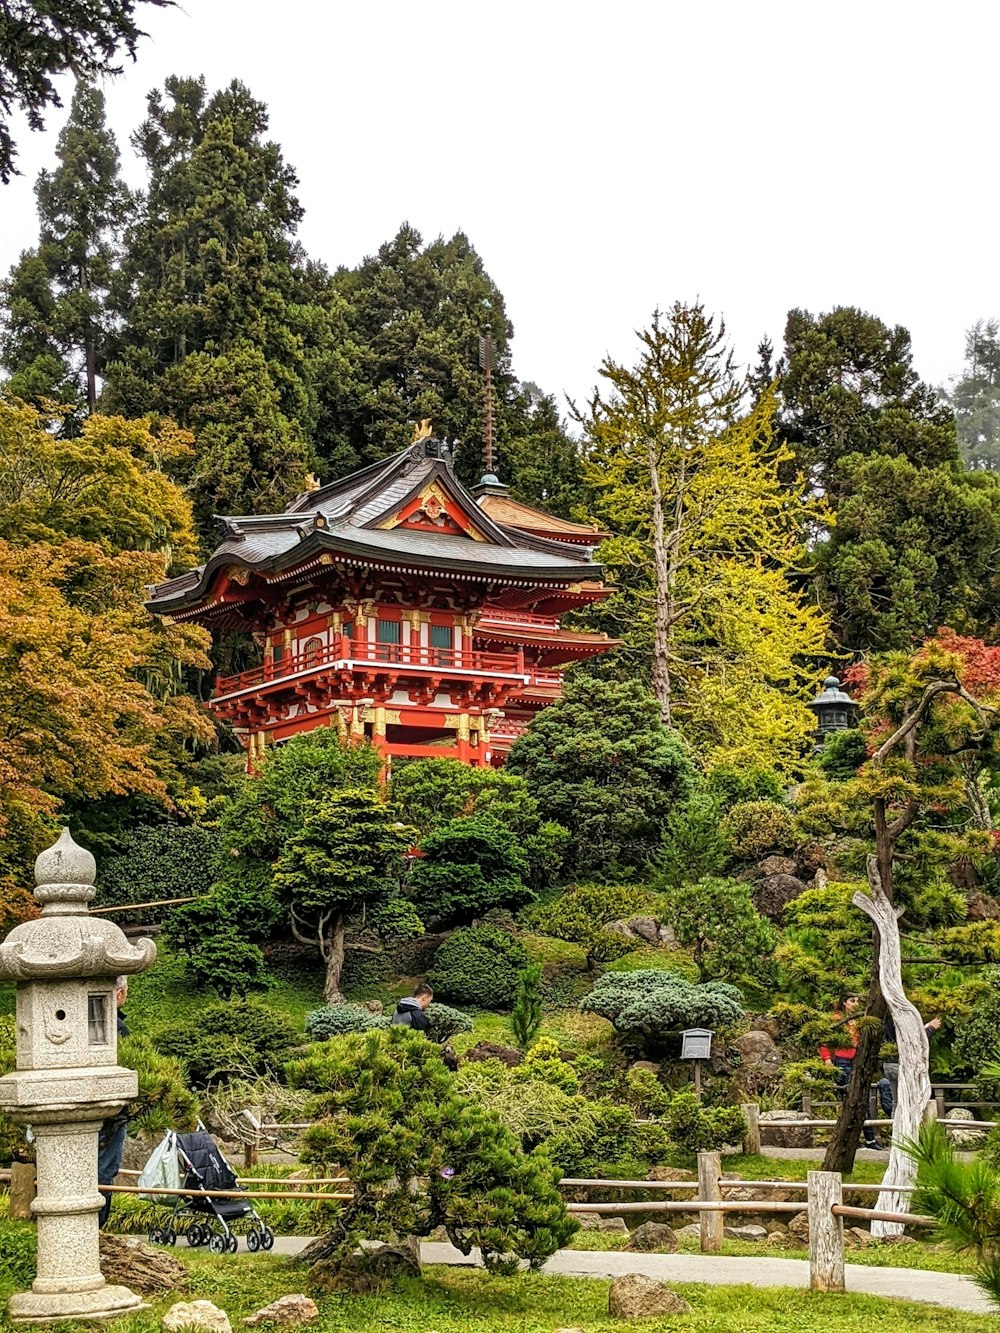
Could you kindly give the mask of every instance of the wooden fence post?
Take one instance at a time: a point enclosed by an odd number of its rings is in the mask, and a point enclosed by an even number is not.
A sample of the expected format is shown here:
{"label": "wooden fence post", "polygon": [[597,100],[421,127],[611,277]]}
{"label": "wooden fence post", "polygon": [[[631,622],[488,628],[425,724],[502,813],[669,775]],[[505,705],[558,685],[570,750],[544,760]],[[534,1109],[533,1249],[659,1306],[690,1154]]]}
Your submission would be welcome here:
{"label": "wooden fence post", "polygon": [[802,1113],[810,1118],[812,1117],[813,1107],[812,1097],[810,1093],[804,1092],[801,1097]]}
{"label": "wooden fence post", "polygon": [[938,1087],[934,1092],[934,1098],[936,1109],[936,1118],[943,1121],[946,1117],[945,1090],[943,1087]]}
{"label": "wooden fence post", "polygon": [[[698,1170],[698,1196],[700,1201],[711,1202],[721,1201],[721,1155],[717,1152],[699,1152],[697,1156]],[[724,1214],[720,1211],[702,1211],[699,1216],[700,1230],[700,1246],[702,1253],[720,1252],[723,1238]]]}
{"label": "wooden fence post", "polygon": [[809,1236],[810,1287],[813,1291],[844,1292],[845,1286],[843,1219],[832,1213],[832,1206],[842,1204],[842,1177],[840,1173],[810,1170],[807,1175],[808,1193],[807,1197]]}
{"label": "wooden fence post", "polygon": [[746,1124],[746,1128],[744,1136],[744,1152],[749,1155],[759,1155],[761,1150],[760,1128],[759,1121],[759,1105],[755,1103],[743,1104],[741,1108]]}
{"label": "wooden fence post", "polygon": [[36,1169],[34,1164],[14,1161],[11,1166],[10,1190],[8,1208],[8,1217],[13,1220],[30,1220],[32,1216],[31,1205],[36,1196]]}

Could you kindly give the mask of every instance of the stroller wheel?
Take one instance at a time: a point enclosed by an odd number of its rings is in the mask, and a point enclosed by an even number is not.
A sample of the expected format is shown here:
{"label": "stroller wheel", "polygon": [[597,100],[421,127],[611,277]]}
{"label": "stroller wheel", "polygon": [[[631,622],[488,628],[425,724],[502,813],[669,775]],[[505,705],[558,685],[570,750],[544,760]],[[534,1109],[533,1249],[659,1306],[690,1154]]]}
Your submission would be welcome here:
{"label": "stroller wheel", "polygon": [[192,1223],[186,1231],[185,1236],[188,1246],[193,1247],[197,1247],[202,1243],[200,1226],[196,1223]]}
{"label": "stroller wheel", "polygon": [[238,1248],[238,1240],[235,1234],[231,1234],[228,1239],[227,1248],[230,1254],[236,1253]]}
{"label": "stroller wheel", "polygon": [[261,1235],[256,1229],[252,1229],[247,1232],[246,1239],[247,1250],[253,1253],[258,1251],[261,1245]]}
{"label": "stroller wheel", "polygon": [[171,1227],[166,1227],[161,1234],[162,1244],[169,1246],[175,1246],[177,1237],[175,1230]]}
{"label": "stroller wheel", "polygon": [[271,1250],[274,1244],[275,1237],[273,1231],[269,1228],[265,1227],[262,1231],[260,1241],[262,1248],[266,1251]]}
{"label": "stroller wheel", "polygon": [[154,1228],[149,1231],[148,1236],[149,1243],[152,1245],[157,1245],[162,1243],[162,1234],[159,1229]]}
{"label": "stroller wheel", "polygon": [[225,1236],[221,1234],[216,1234],[211,1236],[209,1242],[209,1249],[214,1254],[223,1254],[227,1248],[227,1240]]}

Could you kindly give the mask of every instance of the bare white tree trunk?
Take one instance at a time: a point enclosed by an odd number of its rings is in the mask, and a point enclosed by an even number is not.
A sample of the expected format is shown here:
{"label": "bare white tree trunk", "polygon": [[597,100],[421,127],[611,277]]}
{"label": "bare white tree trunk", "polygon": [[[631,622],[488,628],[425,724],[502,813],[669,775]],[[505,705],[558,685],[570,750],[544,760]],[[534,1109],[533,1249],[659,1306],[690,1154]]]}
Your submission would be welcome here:
{"label": "bare white tree trunk", "polygon": [[[897,912],[884,891],[875,855],[867,857],[867,874],[871,896],[858,892],[854,894],[852,902],[870,917],[878,929],[880,939],[879,980],[895,1026],[899,1059],[898,1093],[894,1110],[889,1161],[875,1207],[878,1211],[909,1212],[910,1194],[900,1194],[897,1187],[914,1185],[916,1179],[917,1165],[901,1146],[906,1141],[916,1139],[931,1093],[929,1074],[929,1043],[921,1015],[904,993],[901,972],[901,951]],[[873,1236],[885,1237],[903,1234],[903,1224],[873,1221],[870,1228]]]}

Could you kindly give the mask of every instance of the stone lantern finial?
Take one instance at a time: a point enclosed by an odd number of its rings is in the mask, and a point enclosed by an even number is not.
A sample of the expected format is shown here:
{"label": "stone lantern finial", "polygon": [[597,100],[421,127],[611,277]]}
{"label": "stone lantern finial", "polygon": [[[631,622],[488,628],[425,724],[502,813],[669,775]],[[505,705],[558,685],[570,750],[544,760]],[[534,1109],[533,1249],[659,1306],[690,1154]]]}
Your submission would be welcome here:
{"label": "stone lantern finial", "polygon": [[34,868],[36,884],[34,896],[42,906],[42,916],[76,915],[87,911],[87,905],[95,894],[96,862],[92,854],[74,841],[68,829],[63,830],[55,844],[38,855]]}

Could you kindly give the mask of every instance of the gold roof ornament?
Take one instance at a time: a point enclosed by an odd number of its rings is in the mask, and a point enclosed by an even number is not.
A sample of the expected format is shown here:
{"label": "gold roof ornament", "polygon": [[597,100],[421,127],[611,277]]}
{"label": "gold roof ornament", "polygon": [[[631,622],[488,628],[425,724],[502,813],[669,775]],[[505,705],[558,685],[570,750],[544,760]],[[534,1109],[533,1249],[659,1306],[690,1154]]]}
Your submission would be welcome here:
{"label": "gold roof ornament", "polygon": [[432,437],[432,418],[422,418],[417,425],[415,425],[411,443],[416,443]]}
{"label": "gold roof ornament", "polygon": [[311,492],[320,489],[321,484],[316,476],[314,472],[309,472],[306,476],[304,482],[304,492]]}

